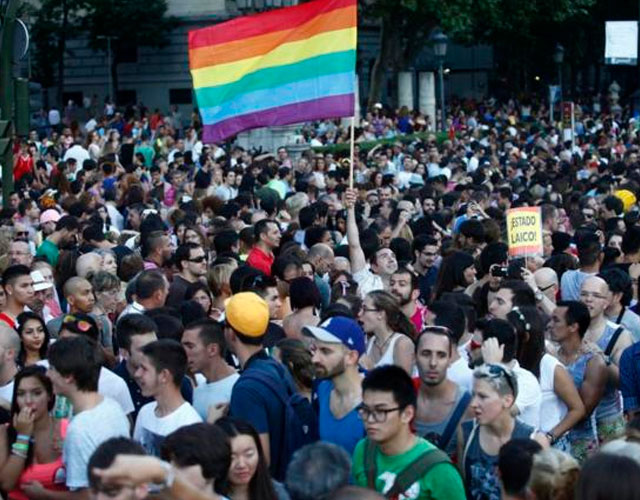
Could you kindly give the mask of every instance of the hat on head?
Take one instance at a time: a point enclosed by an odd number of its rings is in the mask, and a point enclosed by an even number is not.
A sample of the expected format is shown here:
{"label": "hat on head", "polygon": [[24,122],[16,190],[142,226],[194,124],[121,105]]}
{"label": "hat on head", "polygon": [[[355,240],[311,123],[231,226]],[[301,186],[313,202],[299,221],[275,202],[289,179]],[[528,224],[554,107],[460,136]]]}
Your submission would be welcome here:
{"label": "hat on head", "polygon": [[29,273],[33,281],[33,288],[36,292],[44,290],[53,287],[53,284],[45,280],[45,279],[41,271],[36,270]]}
{"label": "hat on head", "polygon": [[358,323],[353,319],[340,316],[336,316],[326,320],[318,326],[306,326],[302,328],[303,333],[316,339],[319,341],[329,343],[340,343],[346,346],[348,349],[356,351],[361,355],[365,352],[365,336],[364,332]]}
{"label": "hat on head", "polygon": [[249,337],[262,337],[266,332],[269,321],[269,308],[267,303],[260,296],[253,292],[242,292],[234,295],[226,302],[225,309],[226,321],[235,331]]}
{"label": "hat on head", "polygon": [[628,190],[625,189],[614,192],[614,196],[618,198],[623,202],[624,212],[628,212],[635,204],[637,200],[633,192]]}
{"label": "hat on head", "polygon": [[41,213],[40,218],[40,224],[44,224],[48,222],[56,222],[56,223],[60,220],[61,216],[59,212],[57,210],[53,209],[48,209]]}

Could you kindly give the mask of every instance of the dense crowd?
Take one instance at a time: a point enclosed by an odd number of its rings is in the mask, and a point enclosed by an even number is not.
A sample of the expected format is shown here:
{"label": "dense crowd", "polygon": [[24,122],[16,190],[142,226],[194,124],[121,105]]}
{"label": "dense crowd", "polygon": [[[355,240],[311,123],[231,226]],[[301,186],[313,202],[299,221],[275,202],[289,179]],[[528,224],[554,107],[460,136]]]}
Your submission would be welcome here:
{"label": "dense crowd", "polygon": [[[294,158],[284,146],[272,153],[225,144],[203,144],[197,112],[186,120],[176,108],[166,115],[140,106],[119,110],[109,102],[103,111],[79,122],[71,111],[43,113],[36,129],[15,144],[14,189],[0,215],[0,422],[0,489],[8,499],[152,498],[258,500],[376,499],[632,499],[640,489],[640,301],[640,171],[638,123],[629,110],[595,100],[577,101],[574,133],[548,119],[549,109],[540,101],[451,102],[446,134],[437,134],[422,113],[373,107],[357,125],[352,189],[350,185],[349,130],[339,119],[306,124],[298,130],[310,149]],[[541,207],[543,251],[523,258],[511,257],[506,240],[506,211],[523,206]]]}

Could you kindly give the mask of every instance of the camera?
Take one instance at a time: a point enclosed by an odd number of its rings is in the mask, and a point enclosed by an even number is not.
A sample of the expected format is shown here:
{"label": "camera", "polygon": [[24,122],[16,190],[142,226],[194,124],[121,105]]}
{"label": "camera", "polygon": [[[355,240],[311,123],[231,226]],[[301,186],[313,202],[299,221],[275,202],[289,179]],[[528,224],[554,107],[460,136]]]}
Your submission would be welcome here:
{"label": "camera", "polygon": [[494,277],[506,277],[508,274],[508,267],[505,267],[495,266],[491,268],[491,276]]}

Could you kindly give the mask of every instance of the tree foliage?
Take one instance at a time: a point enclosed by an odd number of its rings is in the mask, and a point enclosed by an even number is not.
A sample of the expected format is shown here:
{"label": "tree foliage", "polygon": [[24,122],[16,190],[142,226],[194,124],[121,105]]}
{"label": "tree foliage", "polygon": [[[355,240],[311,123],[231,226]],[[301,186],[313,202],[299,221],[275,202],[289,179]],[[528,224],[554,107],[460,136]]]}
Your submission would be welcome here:
{"label": "tree foliage", "polygon": [[384,69],[397,70],[408,67],[427,42],[434,28],[439,27],[455,42],[465,44],[490,43],[503,52],[510,62],[522,68],[533,61],[535,53],[542,52],[546,58],[557,41],[566,40],[566,45],[571,45],[572,35],[565,30],[570,26],[574,28],[593,24],[592,15],[598,4],[604,4],[605,0],[395,0],[369,0],[361,7],[365,19],[381,21],[381,48],[372,73],[371,90],[369,98],[370,104],[380,99]]}

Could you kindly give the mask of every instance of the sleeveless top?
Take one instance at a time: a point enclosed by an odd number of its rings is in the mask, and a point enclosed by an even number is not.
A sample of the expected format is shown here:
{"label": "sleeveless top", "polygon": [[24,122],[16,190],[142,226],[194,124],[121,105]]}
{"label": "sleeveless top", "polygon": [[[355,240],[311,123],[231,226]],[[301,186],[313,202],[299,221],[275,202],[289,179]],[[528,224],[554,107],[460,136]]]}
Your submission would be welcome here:
{"label": "sleeveless top", "polygon": [[[50,463],[40,464],[33,464],[23,470],[18,479],[16,486],[8,495],[9,500],[30,500],[22,491],[22,485],[33,481],[37,481],[41,483],[44,489],[51,491],[66,491],[66,476],[65,469],[61,454],[56,460]],[[63,441],[65,439],[69,422],[66,418],[60,421],[60,436]]]}
{"label": "sleeveless top", "polygon": [[[613,417],[622,414],[621,398],[620,393],[615,384],[608,382],[603,396],[596,408],[595,412],[596,420]],[[621,326],[617,324],[607,321],[604,332],[600,337],[597,342],[598,347],[604,352],[614,334]]]}
{"label": "sleeveless top", "polygon": [[[475,421],[462,423],[462,428],[465,444],[462,462],[468,498],[472,500],[501,500],[501,489],[498,471],[498,455],[489,455],[482,449],[479,439],[479,427]],[[510,439],[529,439],[534,432],[534,428],[517,419]]]}
{"label": "sleeveless top", "polygon": [[554,388],[554,380],[555,370],[558,365],[562,365],[559,360],[548,354],[544,354],[540,362],[540,386],[542,396],[540,410],[540,430],[547,432],[551,431],[566,415],[568,410],[566,405],[556,394]]}
{"label": "sleeveless top", "polygon": [[[587,352],[578,357],[572,364],[566,365],[566,368],[573,380],[575,387],[579,392],[585,377],[587,365],[594,355],[592,352]],[[592,414],[587,416],[570,430],[570,439],[589,439],[595,437],[595,410]]]}
{"label": "sleeveless top", "polygon": [[[438,422],[426,422],[414,420],[413,424],[417,435],[426,439],[437,446],[439,441],[463,396],[467,392],[457,385],[456,389],[455,400],[449,412],[445,418]],[[457,432],[454,432],[444,450],[450,457],[455,455],[457,444]],[[459,421],[462,422],[464,413]]]}
{"label": "sleeveless top", "polygon": [[[395,346],[396,342],[400,339],[401,335],[396,332],[392,333],[392,338],[390,339],[385,351],[382,356],[379,360],[375,365],[375,367],[394,364],[394,356]],[[366,355],[370,356],[375,340],[375,336],[372,336],[367,347]]]}

